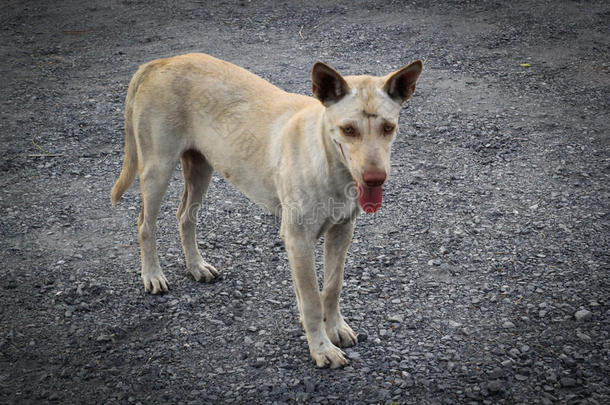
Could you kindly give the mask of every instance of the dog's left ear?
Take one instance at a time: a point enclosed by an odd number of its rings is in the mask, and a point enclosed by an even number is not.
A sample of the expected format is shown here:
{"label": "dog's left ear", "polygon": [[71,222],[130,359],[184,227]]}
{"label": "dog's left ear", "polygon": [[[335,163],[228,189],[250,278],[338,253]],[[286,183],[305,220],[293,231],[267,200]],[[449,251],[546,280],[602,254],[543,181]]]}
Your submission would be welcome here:
{"label": "dog's left ear", "polygon": [[312,91],[315,97],[323,103],[327,107],[339,101],[349,92],[349,86],[340,74],[327,65],[321,62],[317,62],[313,67],[312,72]]}
{"label": "dog's left ear", "polygon": [[408,65],[391,74],[390,74],[383,87],[383,90],[386,91],[391,98],[400,104],[404,103],[414,93],[416,82],[422,70],[423,66],[422,62],[420,60],[416,60]]}

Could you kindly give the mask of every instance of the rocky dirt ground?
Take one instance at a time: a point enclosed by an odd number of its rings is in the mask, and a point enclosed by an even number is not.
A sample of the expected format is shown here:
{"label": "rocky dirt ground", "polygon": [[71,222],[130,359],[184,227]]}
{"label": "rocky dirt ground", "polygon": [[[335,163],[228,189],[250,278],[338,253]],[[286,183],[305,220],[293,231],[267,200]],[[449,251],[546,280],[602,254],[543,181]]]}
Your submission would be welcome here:
{"label": "rocky dirt ground", "polygon": [[[517,403],[606,404],[610,402],[609,176],[610,3],[603,1],[393,1],[297,4],[290,2],[123,1],[89,2],[79,1],[31,2],[8,0],[0,18],[1,185],[0,204],[0,403],[295,403]],[[319,59],[348,74],[384,74],[419,57],[426,63],[417,92],[401,115],[401,131],[394,148],[393,169],[380,214],[360,217],[348,260],[342,305],[360,343],[347,351],[352,363],[342,370],[317,370],[311,361],[298,319],[287,260],[278,233],[278,222],[216,176],[199,219],[201,251],[222,271],[222,280],[210,285],[197,284],[185,269],[174,215],[183,186],[177,169],[159,218],[160,256],[172,289],[164,296],[146,296],[140,281],[136,221],[140,205],[138,186],[133,187],[115,209],[110,207],[109,191],[120,170],[123,150],[123,104],[128,82],[138,65],[152,59],[191,51],[206,52],[245,67],[287,90],[310,94],[310,67]]]}

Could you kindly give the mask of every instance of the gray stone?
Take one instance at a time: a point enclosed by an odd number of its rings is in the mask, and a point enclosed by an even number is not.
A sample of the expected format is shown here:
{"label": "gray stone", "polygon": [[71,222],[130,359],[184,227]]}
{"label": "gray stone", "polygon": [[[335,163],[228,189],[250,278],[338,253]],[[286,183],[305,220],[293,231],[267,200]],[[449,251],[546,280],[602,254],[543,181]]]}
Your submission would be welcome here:
{"label": "gray stone", "polygon": [[405,320],[404,319],[403,315],[399,314],[392,314],[391,316],[390,314],[387,318],[388,321],[397,323],[401,323]]}
{"label": "gray stone", "polygon": [[592,316],[592,312],[589,311],[585,309],[581,309],[581,310],[575,312],[574,316],[577,321],[582,321],[582,322],[591,320]]}
{"label": "gray stone", "polygon": [[514,363],[515,362],[511,359],[509,359],[502,361],[501,364],[504,367],[511,367]]}
{"label": "gray stone", "polygon": [[490,394],[495,395],[504,392],[505,388],[504,387],[504,383],[500,380],[498,378],[487,383],[487,390],[488,390]]}
{"label": "gray stone", "polygon": [[564,387],[568,388],[577,386],[577,382],[576,379],[568,377],[563,377],[560,379],[560,383],[562,387]]}
{"label": "gray stone", "polygon": [[356,351],[352,349],[346,349],[345,351],[349,359],[356,360],[361,360],[361,354]]}
{"label": "gray stone", "polygon": [[504,376],[504,370],[498,367],[495,368],[486,374],[491,379],[496,379]]}
{"label": "gray stone", "polygon": [[458,322],[451,320],[450,319],[447,323],[448,327],[453,328],[451,329],[456,329],[462,327],[462,324]]}

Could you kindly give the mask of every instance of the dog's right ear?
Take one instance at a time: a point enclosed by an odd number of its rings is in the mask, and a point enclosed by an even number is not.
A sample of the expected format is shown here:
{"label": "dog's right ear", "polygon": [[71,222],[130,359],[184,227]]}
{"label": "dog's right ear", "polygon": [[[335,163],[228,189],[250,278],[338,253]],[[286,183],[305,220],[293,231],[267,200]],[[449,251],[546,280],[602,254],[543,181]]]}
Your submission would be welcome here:
{"label": "dog's right ear", "polygon": [[312,72],[312,91],[315,97],[323,103],[327,107],[341,100],[349,91],[349,87],[347,83],[339,73],[327,65],[321,62],[317,62],[313,67]]}

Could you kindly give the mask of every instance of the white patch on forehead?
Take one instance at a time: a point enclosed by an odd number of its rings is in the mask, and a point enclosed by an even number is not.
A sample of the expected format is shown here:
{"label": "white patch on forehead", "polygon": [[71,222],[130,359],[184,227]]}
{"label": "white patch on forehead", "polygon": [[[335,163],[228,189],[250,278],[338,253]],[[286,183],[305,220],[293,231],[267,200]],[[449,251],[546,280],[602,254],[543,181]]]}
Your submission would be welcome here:
{"label": "white patch on forehead", "polygon": [[390,98],[388,94],[382,89],[376,87],[375,91],[375,95],[377,100],[376,107],[376,112],[379,116],[391,121],[395,120],[400,110],[400,105]]}
{"label": "white patch on forehead", "polygon": [[375,90],[378,96],[385,100],[393,101],[387,92],[380,88],[376,88]]}

